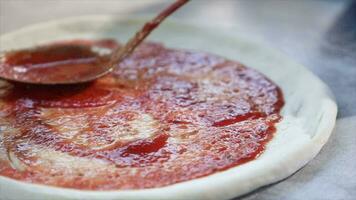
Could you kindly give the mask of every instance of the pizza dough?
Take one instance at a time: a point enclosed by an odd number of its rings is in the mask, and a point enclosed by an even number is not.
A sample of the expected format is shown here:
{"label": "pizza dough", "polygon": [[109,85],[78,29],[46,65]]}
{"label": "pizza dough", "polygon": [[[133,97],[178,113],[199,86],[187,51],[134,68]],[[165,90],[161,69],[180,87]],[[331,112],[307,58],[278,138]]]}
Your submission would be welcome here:
{"label": "pizza dough", "polygon": [[[327,139],[330,134],[335,121],[336,113],[336,106],[330,94],[324,84],[302,67],[263,46],[250,41],[246,38],[226,33],[218,33],[206,28],[171,22],[162,26],[150,39],[161,42],[170,47],[184,48],[202,51],[207,51],[220,55],[230,59],[239,61],[264,73],[281,87],[285,97],[286,104],[282,112],[283,120],[277,125],[277,132],[264,153],[257,159],[236,167],[201,178],[172,185],[151,189],[109,191],[88,191],[58,188],[21,182],[4,177],[0,177],[0,195],[6,199],[90,199],[214,199],[231,198],[242,194],[264,185],[284,178],[294,172],[315,156]],[[126,39],[143,21],[130,19],[116,20],[110,17],[102,16],[95,16],[61,21],[35,26],[2,36],[1,41],[1,50],[27,47],[49,41],[72,38],[104,38],[117,36],[121,40]]]}

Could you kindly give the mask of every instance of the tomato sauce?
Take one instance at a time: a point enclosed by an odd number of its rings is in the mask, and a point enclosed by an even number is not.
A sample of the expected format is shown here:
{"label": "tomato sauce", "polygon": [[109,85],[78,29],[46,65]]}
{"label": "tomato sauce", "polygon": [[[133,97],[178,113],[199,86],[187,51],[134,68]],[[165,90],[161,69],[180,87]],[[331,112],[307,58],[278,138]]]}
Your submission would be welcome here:
{"label": "tomato sauce", "polygon": [[[29,85],[4,82],[0,96],[0,175],[27,182],[70,188],[93,190],[107,190],[153,188],[165,186],[206,176],[244,163],[256,159],[264,150],[276,131],[275,125],[281,118],[279,113],[284,103],[282,92],[278,86],[258,72],[235,62],[211,54],[170,49],[156,43],[144,43],[129,57],[117,66],[113,72],[91,83],[53,86]],[[97,46],[113,49],[119,45],[113,40],[75,40],[58,42],[33,49],[8,53],[0,64],[0,70],[11,71],[15,66],[39,67],[46,71],[50,63],[64,63],[73,69],[101,59],[105,59],[105,55],[97,55],[82,49],[72,49],[73,44],[80,44],[92,47]]]}
{"label": "tomato sauce", "polygon": [[27,49],[7,52],[6,55],[1,55],[0,59],[4,60],[0,69],[1,76],[10,80],[19,80],[25,82],[40,82],[61,83],[69,78],[75,82],[81,81],[83,77],[92,76],[99,74],[104,73],[106,69],[105,65],[109,61],[108,48],[115,48],[118,44],[112,40],[100,40],[95,42],[84,40],[76,40],[69,42],[60,42],[49,45],[45,45]]}

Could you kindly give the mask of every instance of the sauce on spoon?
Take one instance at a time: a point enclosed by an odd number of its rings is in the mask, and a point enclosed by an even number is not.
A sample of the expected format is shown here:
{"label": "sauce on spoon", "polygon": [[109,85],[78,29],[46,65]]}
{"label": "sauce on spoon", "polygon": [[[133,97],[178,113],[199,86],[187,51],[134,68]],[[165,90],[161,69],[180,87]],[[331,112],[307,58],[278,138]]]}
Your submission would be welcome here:
{"label": "sauce on spoon", "polygon": [[40,84],[71,84],[91,81],[100,77],[110,72],[122,60],[132,53],[139,44],[167,17],[183,5],[189,0],[177,0],[161,12],[152,20],[147,23],[121,48],[116,48],[110,55],[101,47],[100,43],[94,48],[90,45],[84,43],[82,44],[61,43],[48,46],[42,46],[37,48],[14,51],[5,53],[0,56],[0,77],[4,79],[25,83]]}
{"label": "sauce on spoon", "polygon": [[60,42],[49,45],[40,46],[35,48],[15,51],[4,54],[1,60],[0,69],[0,73],[3,78],[13,80],[19,80],[23,82],[40,83],[59,82],[63,80],[71,79],[71,82],[80,82],[83,77],[93,76],[105,72],[106,68],[100,66],[104,65],[109,61],[110,47],[118,47],[116,42],[109,40],[101,40],[94,42],[86,41],[76,41],[60,43]]}

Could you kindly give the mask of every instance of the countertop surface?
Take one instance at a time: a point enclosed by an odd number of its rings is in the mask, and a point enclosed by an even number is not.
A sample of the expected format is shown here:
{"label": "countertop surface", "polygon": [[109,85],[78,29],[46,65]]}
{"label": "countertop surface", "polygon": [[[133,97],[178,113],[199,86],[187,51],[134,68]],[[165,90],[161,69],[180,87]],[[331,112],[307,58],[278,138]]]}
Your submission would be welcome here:
{"label": "countertop surface", "polygon": [[[287,0],[248,0],[194,0],[174,15],[178,19],[207,24],[229,31],[241,30],[258,36],[264,40],[271,46],[281,51],[291,58],[307,67],[328,85],[334,94],[338,105],[338,119],[333,135],[317,157],[306,166],[290,177],[285,180],[257,190],[237,199],[297,199],[356,199],[356,162],[352,159],[356,154],[356,124],[356,1],[346,0],[301,0],[297,1]],[[148,1],[142,0],[131,1],[127,0],[77,0],[73,1],[65,0],[0,0],[0,35],[5,33],[35,23],[67,17],[93,14],[136,15],[153,14],[170,2],[157,0]]]}

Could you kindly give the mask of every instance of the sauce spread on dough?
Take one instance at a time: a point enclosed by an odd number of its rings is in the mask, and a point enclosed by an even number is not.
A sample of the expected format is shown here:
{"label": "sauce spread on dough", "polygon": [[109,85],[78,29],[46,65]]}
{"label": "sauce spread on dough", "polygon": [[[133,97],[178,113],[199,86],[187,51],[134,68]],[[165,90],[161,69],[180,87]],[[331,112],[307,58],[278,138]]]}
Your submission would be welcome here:
{"label": "sauce spread on dough", "polygon": [[[78,189],[101,190],[155,188],[203,177],[239,165],[257,158],[263,151],[276,130],[275,125],[281,118],[279,113],[284,103],[281,91],[274,83],[259,73],[238,63],[210,54],[168,49],[157,43],[144,43],[131,56],[118,65],[113,72],[91,83],[76,85],[45,86],[16,84],[0,81],[0,175],[27,182]],[[112,49],[119,45],[113,40],[90,41],[82,40],[56,42],[27,52],[21,51],[5,54],[0,64],[0,70],[8,70],[17,66],[41,66],[45,71],[49,63],[64,63],[68,66],[77,67],[78,62],[85,65],[102,58],[87,52],[76,49],[60,52],[61,48],[67,50],[73,43]]]}

